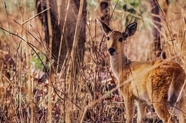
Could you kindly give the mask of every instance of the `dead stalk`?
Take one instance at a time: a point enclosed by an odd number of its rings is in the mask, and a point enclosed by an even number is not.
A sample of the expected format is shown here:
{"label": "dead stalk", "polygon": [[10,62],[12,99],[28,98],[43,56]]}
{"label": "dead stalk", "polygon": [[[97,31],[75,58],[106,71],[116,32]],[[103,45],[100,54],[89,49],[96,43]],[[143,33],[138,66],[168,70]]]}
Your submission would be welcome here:
{"label": "dead stalk", "polygon": [[[76,61],[75,61],[77,57],[75,57],[79,54],[77,52],[79,36],[80,28],[81,24],[80,26],[80,21],[82,16],[82,12],[83,8],[84,0],[80,0],[80,6],[78,14],[78,18],[77,19],[75,31],[73,44],[72,48],[71,55],[70,63],[68,68],[69,70],[70,69],[70,74],[69,79],[67,79],[69,83],[69,86],[68,93],[70,100],[72,97],[74,86],[73,84],[74,80],[73,79],[76,74]],[[66,110],[66,114],[64,115],[66,115],[65,120],[66,122],[70,123],[71,119],[70,121],[70,108],[72,108],[72,106],[71,102],[67,101],[69,109]],[[69,71],[68,69],[67,71],[67,72]]]}
{"label": "dead stalk", "polygon": [[[61,34],[60,45],[58,55],[57,64],[56,73],[59,69],[59,63],[61,52],[61,50],[63,42],[63,38],[65,30],[66,22],[68,14],[70,2],[70,0],[68,0],[66,11],[64,22],[63,27]],[[68,47],[67,45],[67,49],[70,49]],[[67,42],[66,44],[68,44]],[[67,52],[68,52],[68,51],[67,50]]]}
{"label": "dead stalk", "polygon": [[23,22],[22,23],[21,25],[23,25],[35,18],[41,14],[48,10],[50,10],[50,8],[48,8],[44,10],[37,14],[32,17],[29,18]]}
{"label": "dead stalk", "polygon": [[[51,77],[52,76],[50,76],[48,81],[48,122],[51,123],[52,123],[52,87],[51,80],[52,82]],[[52,28],[51,22],[51,18],[50,11],[52,10],[48,11],[47,12],[48,25],[49,35],[49,50],[50,50],[48,54],[49,54],[49,60],[50,62],[48,63],[51,63],[52,59],[52,36],[53,38],[52,31],[53,31]],[[48,9],[49,7],[49,0],[46,1],[47,7]],[[49,75],[52,75],[51,74],[51,67],[49,70]]]}

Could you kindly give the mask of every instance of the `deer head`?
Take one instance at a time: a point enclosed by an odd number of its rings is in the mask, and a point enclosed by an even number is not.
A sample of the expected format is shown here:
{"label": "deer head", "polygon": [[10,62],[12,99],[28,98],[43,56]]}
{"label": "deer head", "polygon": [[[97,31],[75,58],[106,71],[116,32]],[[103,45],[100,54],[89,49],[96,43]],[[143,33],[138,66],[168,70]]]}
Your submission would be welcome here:
{"label": "deer head", "polygon": [[121,52],[123,48],[122,43],[130,36],[134,35],[134,34],[136,31],[137,27],[137,23],[135,22],[132,23],[127,26],[124,32],[115,31],[109,28],[111,27],[108,26],[100,20],[98,18],[97,20],[98,24],[100,27],[103,33],[104,33],[107,38],[107,43],[108,53],[112,56],[117,53]]}

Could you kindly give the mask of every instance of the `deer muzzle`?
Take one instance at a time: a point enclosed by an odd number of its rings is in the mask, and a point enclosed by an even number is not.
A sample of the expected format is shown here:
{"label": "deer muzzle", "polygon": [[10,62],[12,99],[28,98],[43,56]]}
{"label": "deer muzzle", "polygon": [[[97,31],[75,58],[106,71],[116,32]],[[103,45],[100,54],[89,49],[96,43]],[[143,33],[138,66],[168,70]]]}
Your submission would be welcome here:
{"label": "deer muzzle", "polygon": [[108,51],[110,55],[114,55],[115,49],[113,48],[109,48]]}

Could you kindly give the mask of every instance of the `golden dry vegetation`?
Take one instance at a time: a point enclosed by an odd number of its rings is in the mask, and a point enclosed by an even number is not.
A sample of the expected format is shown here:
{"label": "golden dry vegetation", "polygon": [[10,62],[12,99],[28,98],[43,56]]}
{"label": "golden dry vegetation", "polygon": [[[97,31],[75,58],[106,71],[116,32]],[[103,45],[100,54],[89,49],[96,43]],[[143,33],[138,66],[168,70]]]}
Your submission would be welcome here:
{"label": "golden dry vegetation", "polygon": [[[24,123],[28,122],[41,123],[49,122],[60,123],[70,122],[75,123],[87,123],[104,122],[102,123],[125,122],[125,110],[123,100],[116,89],[117,82],[113,76],[109,66],[109,60],[106,49],[106,44],[103,35],[100,31],[95,22],[96,14],[97,2],[93,0],[87,0],[88,4],[87,9],[87,30],[86,50],[83,62],[75,61],[79,69],[72,71],[77,74],[73,77],[69,77],[70,57],[67,57],[60,73],[47,74],[43,72],[45,61],[45,55],[50,51],[46,46],[44,39],[44,32],[36,12],[34,0],[0,0],[0,87],[0,122],[7,123],[14,123],[20,122]],[[169,6],[167,6],[161,1],[157,2],[159,3],[160,15],[151,15],[151,10],[150,3],[146,0],[137,4],[130,4],[132,0],[124,1],[126,0],[120,1],[113,0],[111,10],[112,15],[111,28],[122,31],[125,29],[125,25],[130,22],[137,21],[138,25],[137,33],[127,41],[127,55],[130,60],[145,61],[152,60],[154,49],[152,31],[152,27],[155,26],[152,21],[152,16],[158,16],[161,20],[162,29],[160,30],[161,34],[162,49],[166,52],[167,58],[173,60],[181,65],[186,70],[186,31],[186,4],[185,0],[172,0]],[[147,109],[148,122],[161,122],[154,112],[152,106]],[[125,4],[135,9],[136,13],[127,12],[122,9],[122,5],[126,5]],[[43,75],[47,76],[46,80],[41,79]],[[52,66],[52,62],[46,66],[48,67]],[[133,116],[135,120],[137,114]],[[163,12],[166,8],[167,13]]]}

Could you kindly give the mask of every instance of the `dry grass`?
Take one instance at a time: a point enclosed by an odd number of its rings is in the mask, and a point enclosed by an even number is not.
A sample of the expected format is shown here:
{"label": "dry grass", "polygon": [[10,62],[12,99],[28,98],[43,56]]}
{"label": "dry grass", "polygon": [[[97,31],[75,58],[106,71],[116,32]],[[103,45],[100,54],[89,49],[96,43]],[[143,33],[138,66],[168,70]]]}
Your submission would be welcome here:
{"label": "dry grass", "polygon": [[[88,15],[86,50],[84,61],[79,61],[79,59],[73,59],[70,56],[75,54],[67,54],[65,62],[60,73],[56,73],[49,76],[47,80],[42,80],[43,68],[44,58],[48,51],[43,40],[43,33],[41,24],[34,9],[35,4],[33,0],[17,1],[7,1],[0,0],[1,5],[0,8],[0,67],[1,71],[0,78],[0,122],[36,122],[41,123],[47,122],[64,123],[65,119],[69,119],[73,123],[77,123],[82,122],[87,123],[91,123],[99,121],[104,123],[117,122],[124,122],[125,111],[124,110],[123,100],[116,89],[111,92],[110,90],[116,87],[117,82],[115,80],[109,68],[109,60],[106,51],[104,39],[102,34],[95,24],[95,15]],[[185,0],[181,0],[175,5],[170,4],[170,13],[169,11],[165,17],[165,14],[160,15],[162,22],[161,40],[163,43],[162,47],[166,51],[168,58],[172,58],[186,69],[186,56],[185,58],[186,44],[185,28],[186,22],[186,3],[182,2]],[[127,43],[127,55],[131,60],[146,61],[151,58],[153,45],[153,38],[151,32],[152,21],[150,17],[150,7],[147,7],[148,11],[139,16],[138,14],[134,15],[138,18],[138,32]],[[117,8],[114,13],[111,26],[115,29],[124,30],[127,14]],[[146,122],[158,122],[158,119],[151,106],[147,112],[147,116],[151,118]],[[78,72],[67,67],[71,65],[72,60],[78,71]],[[149,6],[148,2],[140,7]],[[69,77],[70,72],[73,72],[73,76]],[[160,7],[163,8],[163,4],[160,3]],[[138,13],[140,10],[138,7],[137,9]],[[95,12],[94,8],[91,12]],[[134,114],[134,119],[137,117]],[[48,66],[52,66],[52,63]]]}

